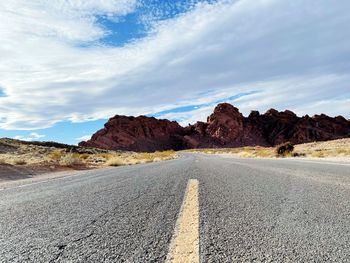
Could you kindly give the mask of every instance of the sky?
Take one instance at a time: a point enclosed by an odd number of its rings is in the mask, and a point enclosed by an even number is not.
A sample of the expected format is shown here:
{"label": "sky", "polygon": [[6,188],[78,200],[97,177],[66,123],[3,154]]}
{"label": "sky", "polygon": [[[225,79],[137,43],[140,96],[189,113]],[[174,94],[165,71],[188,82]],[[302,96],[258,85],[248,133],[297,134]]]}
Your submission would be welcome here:
{"label": "sky", "polygon": [[27,140],[46,140],[74,144],[87,139],[114,115],[144,115],[175,120],[184,125],[206,119],[217,103],[227,102],[237,106],[245,116],[252,110],[258,110],[262,113],[271,108],[279,110],[290,109],[299,115],[323,113],[333,116],[342,115],[350,119],[350,0],[295,0],[291,1],[271,0],[60,0],[12,0],[0,2],[0,137],[9,137]]}

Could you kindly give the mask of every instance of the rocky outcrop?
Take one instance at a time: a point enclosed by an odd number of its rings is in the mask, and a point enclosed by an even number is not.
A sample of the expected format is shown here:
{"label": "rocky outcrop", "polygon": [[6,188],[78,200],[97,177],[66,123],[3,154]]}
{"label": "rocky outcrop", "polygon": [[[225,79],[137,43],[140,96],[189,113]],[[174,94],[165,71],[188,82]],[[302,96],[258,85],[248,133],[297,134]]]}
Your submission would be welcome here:
{"label": "rocky outcrop", "polygon": [[310,117],[308,115],[300,117],[288,110],[280,112],[274,109],[270,109],[266,113],[261,114],[257,111],[252,111],[248,117],[244,117],[235,106],[225,103],[217,105],[212,114],[207,118],[207,122],[197,122],[196,124],[185,127],[181,127],[177,122],[172,122],[168,120],[159,120],[152,117],[141,116],[137,117],[116,116],[112,118],[106,123],[104,128],[92,136],[91,140],[78,144],[81,146],[94,147],[113,150],[152,151],[158,150],[175,149],[175,150],[193,148],[216,147],[232,147],[258,145],[265,146],[272,146],[284,142],[289,141],[293,143],[301,143],[350,137],[350,121],[340,116],[333,118],[323,114]]}
{"label": "rocky outcrop", "polygon": [[143,116],[136,117],[118,116],[118,115],[108,120],[104,128],[95,133],[89,141],[79,143],[79,146],[92,147],[113,150],[147,151],[149,151],[172,149],[182,149],[182,137],[184,133],[184,128],[180,126],[177,122],[173,122],[168,120],[159,120],[155,118]]}

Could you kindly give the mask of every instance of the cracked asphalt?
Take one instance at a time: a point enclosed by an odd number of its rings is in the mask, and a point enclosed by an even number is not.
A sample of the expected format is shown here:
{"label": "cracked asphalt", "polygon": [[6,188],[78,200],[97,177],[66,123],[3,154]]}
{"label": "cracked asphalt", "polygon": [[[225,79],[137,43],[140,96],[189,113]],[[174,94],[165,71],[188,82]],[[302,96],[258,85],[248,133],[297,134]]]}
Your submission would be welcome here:
{"label": "cracked asphalt", "polygon": [[297,160],[241,159],[193,154],[185,154],[176,160],[110,169],[88,171],[75,176],[7,189],[0,191],[0,262],[165,262],[188,180],[195,179],[199,180],[200,262],[350,262],[350,166]]}

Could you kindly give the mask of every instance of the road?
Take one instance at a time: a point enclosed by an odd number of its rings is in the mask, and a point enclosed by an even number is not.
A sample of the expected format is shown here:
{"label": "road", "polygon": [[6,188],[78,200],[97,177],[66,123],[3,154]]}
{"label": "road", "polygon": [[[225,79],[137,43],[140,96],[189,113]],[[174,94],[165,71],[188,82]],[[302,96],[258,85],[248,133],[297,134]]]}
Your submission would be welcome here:
{"label": "road", "polygon": [[192,231],[191,237],[198,235],[199,242],[193,241],[194,255],[198,252],[198,261],[203,262],[350,262],[350,166],[325,163],[293,160],[251,159],[238,159],[196,154],[185,154],[176,160],[102,170],[91,170],[79,175],[7,189],[0,191],[0,262],[164,262],[170,255],[175,243]]}

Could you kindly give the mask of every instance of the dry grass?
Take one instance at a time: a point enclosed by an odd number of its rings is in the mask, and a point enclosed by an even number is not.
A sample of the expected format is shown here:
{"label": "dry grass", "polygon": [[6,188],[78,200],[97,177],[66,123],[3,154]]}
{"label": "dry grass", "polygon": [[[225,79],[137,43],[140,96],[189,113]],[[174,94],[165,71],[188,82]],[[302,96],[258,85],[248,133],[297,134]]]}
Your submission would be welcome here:
{"label": "dry grass", "polygon": [[311,157],[321,158],[330,157],[350,157],[350,138],[346,138],[348,139],[331,140],[333,141],[316,142],[303,144],[295,145],[295,152],[303,154],[306,156]]}
{"label": "dry grass", "polygon": [[63,166],[68,166],[70,167],[82,164],[82,163],[78,155],[78,154],[69,153],[62,156],[61,157],[59,161],[59,164]]}
{"label": "dry grass", "polygon": [[140,153],[121,151],[107,151],[103,150],[82,148],[80,147],[74,148],[70,146],[66,148],[58,148],[51,146],[47,146],[32,144],[28,144],[28,142],[22,142],[17,140],[5,139],[0,139],[0,164],[25,165],[67,166],[70,167],[101,167],[111,165],[111,166],[128,165],[143,163],[154,162],[176,158],[176,151],[168,151],[149,153]]}
{"label": "dry grass", "polygon": [[107,167],[108,166],[116,166],[129,165],[145,163],[162,161],[165,160],[173,159],[177,157],[176,152],[172,150],[167,150],[169,151],[160,151],[152,153],[130,153],[115,155],[111,155],[106,162]]}
{"label": "dry grass", "polygon": [[58,150],[54,150],[48,154],[48,158],[51,160],[58,161],[61,159],[64,154],[64,151],[60,149],[56,149]]}
{"label": "dry grass", "polygon": [[[350,138],[346,139],[333,140],[331,141],[317,142],[302,144],[294,145],[294,150],[280,157],[309,157],[316,158],[337,157],[350,158]],[[187,151],[207,154],[228,154],[239,157],[246,158],[271,158],[276,157],[276,147],[262,147],[257,146],[253,147],[224,148],[218,149],[200,149],[189,150]]]}
{"label": "dry grass", "polygon": [[[33,145],[14,140],[9,140],[3,141],[0,138],[0,164],[25,165],[54,165],[72,166],[79,165],[89,167],[118,166],[154,162],[176,158],[178,156],[174,150],[150,153],[140,153],[121,151],[107,151],[81,148],[79,152],[71,152],[73,148],[58,148],[39,145]],[[350,138],[344,139],[295,145],[294,151],[285,157],[309,157],[322,158],[335,157],[350,158]],[[187,151],[209,154],[228,154],[239,157],[246,158],[267,158],[276,157],[275,147],[265,147],[255,146],[253,147],[227,148],[211,149],[196,149]]]}
{"label": "dry grass", "polygon": [[27,163],[25,160],[21,159],[17,159],[12,162],[16,165],[26,165]]}
{"label": "dry grass", "polygon": [[259,157],[261,158],[274,157],[275,155],[275,149],[272,147],[264,147],[257,146],[253,147],[244,147],[232,148],[210,149],[202,149],[188,150],[191,152],[203,153],[208,154],[228,154],[239,157],[246,158],[255,158]]}

